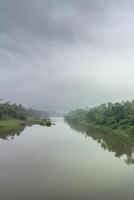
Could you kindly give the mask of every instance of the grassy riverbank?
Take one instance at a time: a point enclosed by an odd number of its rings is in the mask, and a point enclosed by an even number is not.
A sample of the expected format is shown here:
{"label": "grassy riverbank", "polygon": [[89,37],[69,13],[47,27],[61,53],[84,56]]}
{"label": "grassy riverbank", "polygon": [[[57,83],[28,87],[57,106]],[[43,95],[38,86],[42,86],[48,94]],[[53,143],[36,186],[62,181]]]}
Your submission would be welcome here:
{"label": "grassy riverbank", "polygon": [[14,130],[14,132],[17,131],[22,128],[22,126],[26,125],[25,124],[25,121],[19,120],[20,119],[8,118],[4,118],[6,119],[1,119],[0,122],[0,133],[9,132],[9,131],[13,132]]}
{"label": "grassy riverbank", "polygon": [[112,126],[104,125],[105,124],[101,125],[97,125],[97,124],[85,121],[73,121],[66,119],[65,120],[69,125],[73,125],[77,127],[78,125],[78,127],[82,127],[83,129],[83,131],[89,128],[93,129],[92,128],[99,130],[103,132],[109,133],[113,133],[115,135],[119,135],[127,137],[131,137],[130,136],[134,137],[134,126],[130,125],[132,126],[125,126],[127,127],[121,126],[119,126],[115,128],[115,127],[113,128]]}
{"label": "grassy riverbank", "polygon": [[130,138],[130,136],[134,137],[134,126],[125,126],[127,127],[121,126],[119,124],[119,126],[115,128],[115,127],[113,128],[112,126],[102,125],[97,125],[93,123],[89,123],[84,127],[91,127],[99,130],[104,132],[111,133],[116,134],[114,135],[119,135],[127,137],[129,136]]}
{"label": "grassy riverbank", "polygon": [[1,134],[9,132],[16,132],[22,129],[22,127],[27,126],[25,125],[31,126],[35,124],[38,125],[36,124],[43,126],[51,126],[52,124],[50,120],[51,119],[47,119],[33,118],[29,118],[25,120],[21,120],[12,118],[2,118],[4,119],[0,119],[0,134]]}

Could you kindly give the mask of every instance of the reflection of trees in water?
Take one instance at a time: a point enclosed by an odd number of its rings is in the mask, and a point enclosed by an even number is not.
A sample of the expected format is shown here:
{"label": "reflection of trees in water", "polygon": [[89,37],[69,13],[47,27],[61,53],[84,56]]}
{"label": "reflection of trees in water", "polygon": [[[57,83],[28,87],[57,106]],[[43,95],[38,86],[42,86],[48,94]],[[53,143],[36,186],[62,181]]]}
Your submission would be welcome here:
{"label": "reflection of trees in water", "polygon": [[19,136],[23,130],[24,130],[26,126],[22,126],[21,128],[15,131],[0,131],[0,139],[4,140],[8,140],[9,138],[13,140],[16,135]]}
{"label": "reflection of trees in water", "polygon": [[128,136],[128,137],[123,136],[119,135],[116,135],[112,133],[108,132],[103,132],[94,128],[84,126],[80,124],[75,124],[68,122],[70,123],[68,123],[71,128],[84,134],[86,135],[84,136],[89,136],[91,137],[99,143],[100,143],[102,148],[111,152],[113,152],[115,153],[115,157],[121,157],[122,155],[126,155],[127,157],[128,158],[124,161],[128,164],[134,164],[133,151],[134,153],[134,138]]}

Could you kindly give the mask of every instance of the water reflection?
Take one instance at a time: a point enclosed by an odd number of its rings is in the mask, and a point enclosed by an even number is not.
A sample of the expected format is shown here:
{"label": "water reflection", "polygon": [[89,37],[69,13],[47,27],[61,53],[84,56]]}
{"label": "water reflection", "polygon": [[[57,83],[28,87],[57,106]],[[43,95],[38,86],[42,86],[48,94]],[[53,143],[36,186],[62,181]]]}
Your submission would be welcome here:
{"label": "water reflection", "polygon": [[114,135],[113,133],[108,132],[103,132],[94,128],[89,127],[85,127],[81,125],[75,124],[69,122],[69,123],[67,122],[70,127],[75,130],[84,134],[86,137],[89,136],[91,137],[99,143],[100,143],[102,148],[111,152],[114,152],[115,157],[120,157],[124,155],[127,157],[125,161],[128,165],[133,164],[134,164],[134,154],[133,156],[134,148],[134,137],[127,137],[118,135]]}
{"label": "water reflection", "polygon": [[24,130],[26,126],[25,125],[21,127],[21,128],[16,131],[17,130],[11,131],[6,131],[0,130],[0,139],[5,140],[9,140],[9,139],[13,140],[15,136],[19,136],[23,130]]}

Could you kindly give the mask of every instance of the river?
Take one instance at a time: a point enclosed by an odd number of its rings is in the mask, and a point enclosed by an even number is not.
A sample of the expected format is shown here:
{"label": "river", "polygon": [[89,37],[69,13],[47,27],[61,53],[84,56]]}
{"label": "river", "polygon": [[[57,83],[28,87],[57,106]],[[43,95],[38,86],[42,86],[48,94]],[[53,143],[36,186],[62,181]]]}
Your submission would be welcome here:
{"label": "river", "polygon": [[134,141],[118,137],[111,134],[97,132],[93,130],[84,131],[80,127],[70,126],[61,118],[53,119],[56,125],[49,127],[44,127],[37,125],[31,127],[27,127],[20,133],[8,135],[6,137],[2,136],[0,139],[0,199],[3,200],[62,200],[66,199],[71,200],[77,199],[82,200],[86,199],[91,200],[134,200],[134,172],[133,157]]}

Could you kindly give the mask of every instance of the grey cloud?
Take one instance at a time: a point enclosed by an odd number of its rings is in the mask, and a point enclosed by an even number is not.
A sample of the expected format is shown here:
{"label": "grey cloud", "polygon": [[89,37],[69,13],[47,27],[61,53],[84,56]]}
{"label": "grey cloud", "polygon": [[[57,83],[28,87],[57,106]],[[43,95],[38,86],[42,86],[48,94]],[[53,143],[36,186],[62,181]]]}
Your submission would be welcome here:
{"label": "grey cloud", "polygon": [[1,96],[10,99],[14,101],[21,102],[28,106],[43,107],[71,108],[77,106],[92,105],[107,100],[118,100],[126,97],[133,98],[132,89],[134,83],[132,74],[134,73],[133,67],[134,39],[134,1],[118,0],[56,0],[0,0],[0,86]]}
{"label": "grey cloud", "polygon": [[[89,0],[91,1],[83,0],[62,1],[34,0],[23,0],[25,1],[17,0],[0,0],[0,19],[1,31],[7,38],[11,40],[9,46],[17,51],[19,47],[23,50],[23,48],[35,44],[36,47],[41,40],[44,45],[50,45],[50,43],[58,45],[64,42],[73,45],[77,42],[88,42],[90,46],[95,45],[102,46],[106,45],[107,47],[111,45],[120,46],[124,43],[128,41],[127,37],[132,37],[133,29],[132,31],[133,20],[132,22],[134,3],[124,3],[127,1],[117,1],[95,0],[97,1]],[[122,32],[122,35],[120,39],[120,33],[123,28],[128,28],[128,33]],[[18,45],[18,48],[15,43],[16,41]],[[6,45],[3,47],[8,48]]]}

